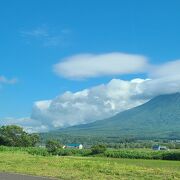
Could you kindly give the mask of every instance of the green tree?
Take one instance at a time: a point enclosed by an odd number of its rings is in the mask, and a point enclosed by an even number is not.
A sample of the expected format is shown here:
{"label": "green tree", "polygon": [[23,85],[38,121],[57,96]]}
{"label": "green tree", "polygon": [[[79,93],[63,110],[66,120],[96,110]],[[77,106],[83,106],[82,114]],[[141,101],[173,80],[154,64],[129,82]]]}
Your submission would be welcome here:
{"label": "green tree", "polygon": [[36,134],[29,134],[23,130],[24,129],[20,127],[15,125],[10,125],[6,126],[1,126],[0,129],[0,145],[11,146],[22,147],[35,146],[36,143],[39,142],[39,136]]}
{"label": "green tree", "polygon": [[47,151],[52,154],[55,155],[56,153],[57,155],[58,149],[62,148],[62,146],[58,140],[48,140],[46,144]]}
{"label": "green tree", "polygon": [[106,146],[102,144],[97,144],[99,145],[95,145],[91,147],[91,150],[92,154],[100,154],[105,152],[106,150]]}

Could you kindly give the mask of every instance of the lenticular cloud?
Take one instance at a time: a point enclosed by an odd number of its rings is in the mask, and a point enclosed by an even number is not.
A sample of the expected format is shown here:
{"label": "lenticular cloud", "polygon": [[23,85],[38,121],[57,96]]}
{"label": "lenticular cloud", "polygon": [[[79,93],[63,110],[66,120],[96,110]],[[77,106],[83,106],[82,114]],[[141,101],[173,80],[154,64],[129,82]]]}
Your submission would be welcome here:
{"label": "lenticular cloud", "polygon": [[57,75],[72,79],[81,79],[95,77],[111,75],[130,74],[141,73],[146,72],[149,66],[147,60],[147,58],[141,55],[128,54],[117,52],[116,53],[98,54],[100,55],[92,54],[81,54],[68,57],[62,60],[58,63],[54,65],[54,71]]}

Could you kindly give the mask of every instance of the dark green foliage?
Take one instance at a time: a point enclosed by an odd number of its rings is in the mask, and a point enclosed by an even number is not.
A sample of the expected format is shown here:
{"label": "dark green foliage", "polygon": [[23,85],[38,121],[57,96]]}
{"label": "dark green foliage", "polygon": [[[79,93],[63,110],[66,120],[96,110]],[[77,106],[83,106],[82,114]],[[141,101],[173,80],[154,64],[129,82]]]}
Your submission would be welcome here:
{"label": "dark green foliage", "polygon": [[111,136],[107,137],[103,136],[94,136],[96,135],[91,136],[85,135],[77,135],[73,136],[68,134],[61,134],[58,132],[51,132],[47,133],[42,133],[40,134],[41,138],[45,143],[46,139],[56,139],[64,144],[70,144],[77,143],[77,145],[80,141],[82,143],[84,147],[88,147],[88,148],[95,144],[105,144],[111,147],[114,147],[115,144],[119,144],[119,145],[123,143],[131,143],[136,142],[136,139],[135,139],[131,137],[128,138]]}
{"label": "dark green foliage", "polygon": [[95,145],[91,147],[91,151],[93,155],[96,154],[101,154],[105,152],[106,150],[106,146],[102,144],[97,144],[99,145]]}
{"label": "dark green foliage", "polygon": [[166,139],[157,139],[153,140],[149,139],[144,140],[139,140],[132,137],[127,138],[112,136],[107,137],[99,136],[81,135],[83,136],[78,135],[74,136],[67,134],[59,134],[58,132],[54,133],[55,132],[49,132],[51,133],[46,133],[40,134],[41,136],[41,140],[42,138],[44,143],[46,139],[58,139],[62,144],[66,144],[77,143],[81,142],[85,148],[90,148],[92,145],[97,144],[104,144],[109,148],[113,148],[117,149],[121,148],[150,148],[155,144],[159,144],[163,146],[167,146],[170,149],[180,149],[180,142],[178,141]]}
{"label": "dark green foliage", "polygon": [[170,153],[165,153],[162,155],[162,159],[167,160],[179,160],[180,162],[180,152],[168,152]]}
{"label": "dark green foliage", "polygon": [[58,140],[48,140],[46,144],[47,151],[52,154],[55,155],[56,153],[57,155],[58,149],[62,148],[62,146]]}
{"label": "dark green foliage", "polygon": [[10,125],[8,126],[4,126],[0,127],[0,145],[11,146],[20,147],[24,147],[35,146],[38,141],[39,143],[39,135],[35,134],[29,134],[24,131],[23,128],[20,127],[15,125]]}
{"label": "dark green foliage", "polygon": [[137,159],[153,159],[170,160],[180,160],[180,151],[159,151],[145,150],[127,149],[123,149],[125,150],[107,150],[104,154],[106,157],[119,158]]}

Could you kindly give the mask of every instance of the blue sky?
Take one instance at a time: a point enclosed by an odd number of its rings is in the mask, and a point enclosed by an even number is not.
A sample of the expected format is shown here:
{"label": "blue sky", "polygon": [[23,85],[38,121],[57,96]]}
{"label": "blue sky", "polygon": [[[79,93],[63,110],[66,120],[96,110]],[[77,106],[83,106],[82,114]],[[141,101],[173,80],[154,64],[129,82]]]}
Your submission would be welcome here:
{"label": "blue sky", "polygon": [[130,54],[138,54],[143,55],[149,58],[149,63],[155,65],[166,63],[180,58],[180,21],[180,1],[176,0],[172,1],[168,0],[153,0],[149,1],[139,0],[86,0],[88,1],[80,0],[52,0],[54,1],[46,0],[15,0],[3,0],[0,4],[0,76],[6,77],[9,81],[13,78],[17,79],[17,83],[11,83],[5,82],[0,84],[0,118],[9,117],[25,117],[30,115],[33,103],[40,100],[51,99],[66,91],[70,91],[74,92],[104,83],[108,83],[113,78],[120,78],[125,80],[129,80],[135,78],[143,78],[147,76],[144,73],[114,74],[95,77],[90,77],[83,80],[74,80],[63,76],[59,76],[53,72],[53,65],[61,62],[64,58],[78,54],[103,54],[115,52],[120,52]]}

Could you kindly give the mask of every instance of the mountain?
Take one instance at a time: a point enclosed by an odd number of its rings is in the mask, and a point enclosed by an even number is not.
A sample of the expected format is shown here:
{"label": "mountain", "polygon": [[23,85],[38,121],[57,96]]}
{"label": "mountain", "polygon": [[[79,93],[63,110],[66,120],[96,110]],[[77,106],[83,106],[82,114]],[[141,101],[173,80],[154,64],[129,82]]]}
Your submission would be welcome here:
{"label": "mountain", "polygon": [[59,130],[59,133],[74,135],[89,135],[112,136],[130,137],[143,138],[180,138],[180,93],[174,93],[176,94],[162,95],[158,96],[154,98],[148,102],[142,105],[126,111],[119,113],[112,117],[104,120],[100,120],[92,123],[80,125],[75,126],[62,129]]}

